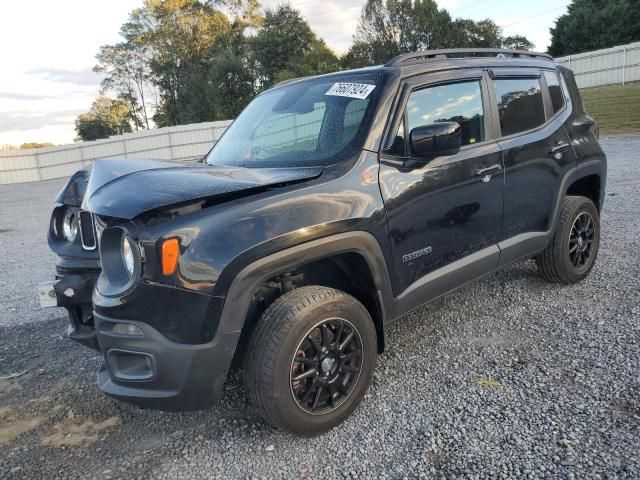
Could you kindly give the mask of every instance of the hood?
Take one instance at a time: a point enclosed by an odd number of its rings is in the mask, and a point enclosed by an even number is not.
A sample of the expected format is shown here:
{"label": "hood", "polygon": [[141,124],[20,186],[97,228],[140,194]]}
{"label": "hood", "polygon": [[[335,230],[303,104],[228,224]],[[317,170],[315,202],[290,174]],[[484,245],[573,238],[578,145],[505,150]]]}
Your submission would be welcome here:
{"label": "hood", "polygon": [[262,190],[318,177],[322,171],[322,167],[264,168],[251,168],[220,166],[182,166],[167,162],[151,160],[102,159],[94,161],[83,204],[83,208],[99,215],[128,219],[132,219],[144,212],[159,208],[196,200],[211,199],[231,194],[239,194]]}

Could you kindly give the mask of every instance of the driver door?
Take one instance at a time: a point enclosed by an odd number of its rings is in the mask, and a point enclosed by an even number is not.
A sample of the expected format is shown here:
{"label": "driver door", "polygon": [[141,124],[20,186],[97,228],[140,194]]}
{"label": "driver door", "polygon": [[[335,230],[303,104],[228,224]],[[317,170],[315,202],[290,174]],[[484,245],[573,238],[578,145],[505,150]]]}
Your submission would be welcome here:
{"label": "driver door", "polygon": [[[454,73],[431,74],[408,80],[405,84],[386,145],[381,154],[380,185],[387,214],[389,234],[395,265],[396,285],[399,307],[406,311],[496,268],[499,256],[498,242],[502,229],[504,174],[500,149],[495,140],[495,125],[491,112],[486,77],[482,69]],[[412,155],[408,137],[413,128],[443,121],[459,122],[462,134],[462,147],[458,153],[425,161]]]}

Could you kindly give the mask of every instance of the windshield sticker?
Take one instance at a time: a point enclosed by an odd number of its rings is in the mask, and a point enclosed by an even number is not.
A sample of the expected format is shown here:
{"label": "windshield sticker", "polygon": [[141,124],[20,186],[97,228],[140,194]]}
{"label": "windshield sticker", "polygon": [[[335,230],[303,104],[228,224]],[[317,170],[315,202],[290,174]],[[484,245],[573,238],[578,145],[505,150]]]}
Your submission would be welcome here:
{"label": "windshield sticker", "polygon": [[346,83],[340,82],[334,84],[326,93],[326,95],[348,97],[352,98],[365,99],[375,89],[375,85],[355,83]]}

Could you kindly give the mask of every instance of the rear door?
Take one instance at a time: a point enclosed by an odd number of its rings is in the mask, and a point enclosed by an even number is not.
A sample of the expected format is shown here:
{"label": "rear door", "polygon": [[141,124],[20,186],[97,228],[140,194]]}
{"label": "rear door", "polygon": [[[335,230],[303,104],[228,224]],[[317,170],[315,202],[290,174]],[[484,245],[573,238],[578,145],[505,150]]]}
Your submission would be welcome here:
{"label": "rear door", "polygon": [[526,68],[518,69],[495,69],[491,71],[490,92],[498,123],[495,127],[499,133],[498,143],[502,149],[505,172],[504,213],[501,243],[501,264],[506,264],[545,248],[548,239],[563,178],[576,164],[576,158],[569,138],[563,126],[567,108],[563,92],[556,84],[552,85],[553,99],[549,93],[547,82],[558,78],[555,71]]}

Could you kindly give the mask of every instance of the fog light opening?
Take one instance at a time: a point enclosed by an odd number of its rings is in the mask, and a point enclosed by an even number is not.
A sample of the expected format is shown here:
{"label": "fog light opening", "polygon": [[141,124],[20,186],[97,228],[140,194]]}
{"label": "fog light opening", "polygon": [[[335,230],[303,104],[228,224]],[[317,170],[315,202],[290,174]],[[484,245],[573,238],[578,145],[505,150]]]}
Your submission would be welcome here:
{"label": "fog light opening", "polygon": [[106,354],[106,362],[112,376],[120,380],[127,381],[148,381],[154,378],[155,374],[155,363],[151,354],[140,352],[134,352],[117,349],[109,349]]}

